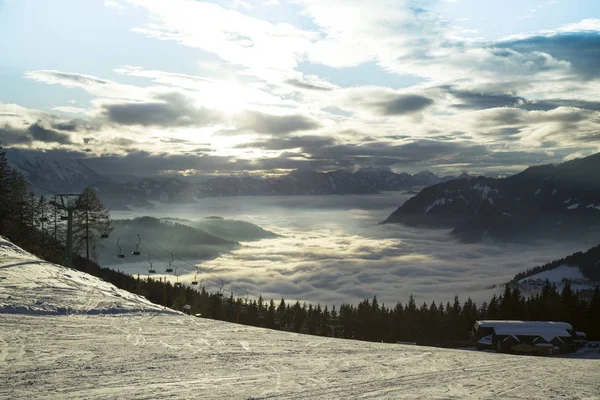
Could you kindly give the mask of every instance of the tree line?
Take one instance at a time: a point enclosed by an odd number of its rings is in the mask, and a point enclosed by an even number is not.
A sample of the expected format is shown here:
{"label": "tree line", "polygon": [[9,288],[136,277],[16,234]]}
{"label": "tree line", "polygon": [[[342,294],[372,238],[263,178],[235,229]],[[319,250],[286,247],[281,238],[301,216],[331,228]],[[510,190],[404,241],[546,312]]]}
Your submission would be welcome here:
{"label": "tree line", "polygon": [[[561,290],[547,281],[539,293],[523,297],[516,283],[506,285],[503,294],[479,305],[470,299],[461,302],[457,296],[450,302],[416,304],[412,295],[405,304],[399,302],[392,306],[381,305],[376,296],[356,304],[343,303],[339,308],[282,300],[247,299],[222,292],[210,293],[203,287],[177,285],[149,277],[141,278],[100,266],[94,262],[99,236],[110,231],[110,220],[108,212],[92,190],[86,189],[83,196],[79,197],[74,222],[74,267],[99,277],[120,288],[145,297],[152,302],[179,310],[186,304],[191,306],[191,314],[199,314],[203,317],[274,329],[317,335],[370,341],[403,342],[449,347],[467,345],[470,331],[476,320],[490,319],[544,320],[569,322],[578,330],[585,331],[590,339],[600,340],[600,291],[597,287],[590,296],[584,297],[574,291],[567,282]],[[32,194],[23,176],[9,166],[0,147],[0,234],[30,252],[51,262],[62,264],[65,258],[63,214],[54,200]],[[81,256],[84,250],[90,253],[92,262]]]}
{"label": "tree line", "polygon": [[[62,208],[62,201],[60,197],[54,194],[36,196],[31,190],[30,185],[22,174],[8,164],[5,153],[0,145],[0,234],[8,238],[14,243],[39,257],[49,261],[63,264],[66,258],[65,247],[66,223],[66,214]],[[109,212],[103,205],[92,188],[87,188],[69,205],[75,207],[73,218],[73,255],[86,253],[87,258],[97,259],[101,234],[110,232],[111,228]]]}

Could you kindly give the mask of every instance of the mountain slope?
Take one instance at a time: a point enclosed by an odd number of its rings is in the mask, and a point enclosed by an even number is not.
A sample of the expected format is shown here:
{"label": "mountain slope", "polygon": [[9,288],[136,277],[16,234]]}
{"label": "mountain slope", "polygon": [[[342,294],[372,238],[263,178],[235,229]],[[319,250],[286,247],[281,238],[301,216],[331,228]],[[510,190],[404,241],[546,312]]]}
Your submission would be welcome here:
{"label": "mountain slope", "polygon": [[[60,192],[78,192],[91,185],[97,183],[106,179],[91,169],[87,167],[84,163],[77,159],[56,158],[37,153],[31,153],[16,149],[7,149],[7,158],[11,166],[21,172],[29,182],[35,185],[55,191]],[[37,191],[37,187],[32,188]]]}
{"label": "mountain slope", "polygon": [[[121,291],[113,291],[110,285],[103,289],[93,277],[37,260],[3,239],[0,243],[0,290],[0,301],[11,306],[0,308],[0,358],[2,381],[0,398],[21,399],[39,398],[76,399],[103,398],[190,398],[235,399],[280,398],[288,399],[405,398],[514,398],[518,399],[593,398],[600,392],[600,375],[596,360],[515,356],[471,351],[334,339],[264,329],[171,313],[158,313],[159,307],[138,303]],[[48,313],[31,302],[41,294],[47,303],[55,306]],[[40,279],[30,268],[49,271]],[[121,308],[105,305],[115,301]],[[136,309],[136,313],[115,311]],[[70,311],[63,316],[60,307]],[[535,378],[524,380],[524,373]],[[590,352],[587,357],[599,356]]]}
{"label": "mountain slope", "polygon": [[[115,220],[112,225],[114,229],[111,233],[110,238],[105,240],[103,249],[100,254],[101,261],[105,262],[109,260],[116,261],[117,245],[117,237],[122,251],[126,258],[118,260],[122,264],[147,260],[148,253],[153,253],[156,261],[162,259],[170,259],[169,254],[154,246],[152,242],[182,257],[196,260],[203,259],[212,259],[223,253],[238,249],[240,245],[238,242],[221,238],[197,228],[178,223],[145,216],[126,220]],[[142,238],[142,244],[140,250],[145,257],[130,257],[132,251],[138,242],[138,233]],[[193,270],[192,266],[180,265],[181,270]],[[132,273],[137,271],[127,270]]]}
{"label": "mountain slope", "polygon": [[79,271],[46,262],[23,250],[0,236],[0,314],[12,313],[45,315],[102,314],[112,314],[146,312],[159,312],[176,313],[171,310],[166,310],[142,297],[120,289],[98,278]]}
{"label": "mountain slope", "polygon": [[[600,245],[588,249],[586,252],[577,252],[566,257],[526,271],[515,275],[512,281],[519,281],[532,278],[537,279],[545,279],[543,278],[551,275],[549,274],[542,276],[541,274],[564,267],[577,269],[580,277],[575,273],[565,277],[570,280],[569,276],[576,276],[579,280],[584,279],[600,284]],[[553,278],[557,278],[556,273]]]}
{"label": "mountain slope", "polygon": [[386,219],[383,223],[402,223],[421,226],[454,228],[453,233],[464,241],[477,241],[489,236],[497,239],[520,240],[531,235],[554,237],[565,237],[569,235],[600,232],[600,153],[586,158],[570,161],[562,164],[531,167],[516,175],[502,179],[496,179],[483,177],[453,180],[428,187],[400,207]]}

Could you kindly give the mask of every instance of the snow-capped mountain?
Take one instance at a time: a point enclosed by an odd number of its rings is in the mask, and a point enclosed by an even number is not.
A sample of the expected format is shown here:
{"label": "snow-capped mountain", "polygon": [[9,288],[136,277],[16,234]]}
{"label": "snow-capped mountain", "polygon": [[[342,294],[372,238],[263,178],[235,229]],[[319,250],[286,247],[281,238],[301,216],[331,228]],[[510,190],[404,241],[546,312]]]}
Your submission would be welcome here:
{"label": "snow-capped mountain", "polygon": [[520,239],[530,236],[565,236],[588,233],[600,233],[600,153],[592,156],[567,162],[562,164],[531,167],[516,175],[502,179],[497,179],[482,177],[453,180],[428,187],[412,198],[390,215],[384,223],[403,223],[422,226],[454,228],[453,233],[465,241],[477,241],[489,236],[504,239]]}
{"label": "snow-capped mountain", "polygon": [[105,179],[102,176],[86,166],[81,160],[77,159],[63,157],[59,158],[41,153],[37,153],[29,152],[17,149],[6,149],[6,155],[10,165],[22,173],[26,179],[34,185],[33,190],[38,193],[43,188],[58,192],[78,192],[85,188]]}
{"label": "snow-capped mountain", "polygon": [[53,156],[42,153],[33,153],[15,149],[8,149],[7,157],[12,166],[21,171],[34,186],[34,191],[40,191],[40,187],[59,192],[78,192],[87,186],[93,186],[104,204],[113,209],[124,209],[131,206],[142,207],[151,207],[151,201],[159,201],[171,203],[191,203],[200,198],[211,197],[240,196],[313,195],[375,194],[385,191],[414,190],[455,178],[450,176],[440,177],[426,170],[413,175],[404,172],[396,173],[388,169],[369,168],[361,169],[355,172],[344,170],[325,172],[298,170],[277,178],[265,178],[225,176],[213,177],[200,182],[175,178],[144,178],[137,181],[125,182],[117,182],[102,176],[85,165],[85,160]]}

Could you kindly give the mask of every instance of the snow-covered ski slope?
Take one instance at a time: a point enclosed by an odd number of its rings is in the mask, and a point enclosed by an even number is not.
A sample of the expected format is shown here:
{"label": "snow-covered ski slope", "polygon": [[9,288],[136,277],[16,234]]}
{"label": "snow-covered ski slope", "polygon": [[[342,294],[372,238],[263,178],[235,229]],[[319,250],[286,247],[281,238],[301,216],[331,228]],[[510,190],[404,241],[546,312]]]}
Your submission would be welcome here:
{"label": "snow-covered ski slope", "polygon": [[[216,399],[334,399],[363,398],[382,399],[512,398],[535,399],[562,398],[600,399],[600,360],[511,356],[489,353],[324,338],[269,330],[186,316],[178,313],[161,313],[160,308],[86,275],[38,260],[4,240],[0,247],[0,399],[24,398],[87,399],[91,398],[142,399],[185,398]],[[42,306],[35,302],[36,297],[44,298]]]}

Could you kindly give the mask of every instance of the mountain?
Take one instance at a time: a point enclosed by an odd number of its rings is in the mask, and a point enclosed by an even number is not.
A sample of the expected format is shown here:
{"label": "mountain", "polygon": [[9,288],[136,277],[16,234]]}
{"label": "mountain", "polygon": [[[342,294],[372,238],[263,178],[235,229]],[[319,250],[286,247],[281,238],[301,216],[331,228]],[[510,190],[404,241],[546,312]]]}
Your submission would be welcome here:
{"label": "mountain", "polygon": [[513,282],[517,282],[550,279],[551,281],[574,280],[584,280],[598,284],[600,284],[600,245],[588,249],[586,252],[577,252],[566,257],[526,271],[518,274],[513,278]]}
{"label": "mountain", "polygon": [[182,178],[147,178],[126,182],[119,182],[102,176],[86,166],[84,159],[67,158],[40,153],[27,152],[15,149],[8,149],[7,154],[8,161],[33,184],[36,191],[45,189],[58,192],[80,192],[84,187],[92,186],[105,205],[111,209],[127,209],[131,207],[151,208],[153,201],[172,203],[192,203],[201,198],[212,197],[239,196],[315,195],[376,194],[385,191],[400,191],[418,189],[455,178],[450,176],[440,177],[429,171],[423,171],[413,175],[404,172],[396,173],[388,169],[374,168],[364,168],[353,172],[346,170],[339,170],[328,172],[297,170],[281,177],[269,178],[218,176],[198,182]]}
{"label": "mountain", "polygon": [[45,188],[59,192],[79,192],[86,187],[105,179],[103,177],[85,165],[81,160],[61,157],[55,157],[41,153],[34,153],[16,149],[6,149],[7,157],[9,164],[23,174],[28,181],[35,185],[32,189],[37,192]]}
{"label": "mountain", "polygon": [[278,238],[277,234],[266,230],[254,224],[244,221],[220,218],[221,217],[210,217],[197,221],[187,223],[196,228],[223,239],[239,242],[247,242],[256,241],[264,239]]}
{"label": "mountain", "polygon": [[600,154],[555,165],[546,165],[531,167],[516,175],[501,179],[482,177],[468,177],[452,180],[427,187],[392,213],[383,223],[402,223],[414,226],[452,228],[452,233],[465,242],[476,242],[488,237],[505,240],[520,240],[532,237],[550,237],[563,238],[577,235],[600,232]]}
{"label": "mountain", "polygon": [[[106,262],[126,264],[131,262],[146,261],[148,253],[152,253],[155,261],[170,261],[170,252],[177,254],[181,257],[195,260],[202,259],[211,259],[219,256],[220,254],[239,249],[240,244],[235,241],[222,238],[197,228],[175,222],[145,216],[137,218],[122,220],[113,220],[112,225],[113,229],[109,238],[104,241],[104,247],[100,253],[100,260]],[[138,249],[145,257],[129,257],[138,243],[138,233],[141,237],[141,244]],[[122,253],[127,257],[117,260],[116,255],[119,251],[117,244],[118,237]],[[182,270],[192,270],[195,268],[185,265],[180,265]]]}
{"label": "mountain", "polygon": [[303,171],[294,171],[287,175],[275,178],[236,177],[224,176],[214,177],[198,183],[173,178],[165,179],[146,178],[137,183],[119,183],[104,181],[94,186],[99,196],[106,205],[114,209],[122,209],[130,206],[151,207],[151,201],[158,201],[176,203],[192,203],[202,198],[236,196],[322,195],[375,194],[385,191],[396,191],[418,189],[436,183],[447,181],[454,177],[439,177],[427,171],[412,175],[405,173],[395,173],[389,170],[375,169],[361,169],[355,172],[340,170],[329,172]]}

